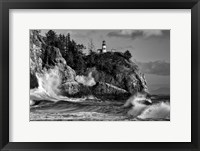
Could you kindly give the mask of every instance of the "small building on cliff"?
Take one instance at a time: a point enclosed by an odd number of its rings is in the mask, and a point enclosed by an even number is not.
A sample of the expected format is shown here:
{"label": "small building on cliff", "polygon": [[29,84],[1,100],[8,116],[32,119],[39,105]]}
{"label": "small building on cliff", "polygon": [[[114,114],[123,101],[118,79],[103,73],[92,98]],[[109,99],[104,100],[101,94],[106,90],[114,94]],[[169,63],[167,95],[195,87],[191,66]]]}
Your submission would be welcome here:
{"label": "small building on cliff", "polygon": [[106,53],[107,52],[106,47],[106,41],[104,39],[102,42],[102,49],[98,49],[97,52],[100,53]]}

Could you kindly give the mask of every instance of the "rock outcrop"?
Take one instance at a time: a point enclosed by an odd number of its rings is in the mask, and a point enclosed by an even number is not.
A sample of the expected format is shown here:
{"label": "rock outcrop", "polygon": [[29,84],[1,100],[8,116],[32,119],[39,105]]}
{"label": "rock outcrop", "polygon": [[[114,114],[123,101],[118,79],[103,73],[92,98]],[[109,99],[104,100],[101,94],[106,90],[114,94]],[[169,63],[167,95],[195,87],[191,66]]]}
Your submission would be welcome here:
{"label": "rock outcrop", "polygon": [[[76,73],[71,67],[67,65],[66,60],[63,58],[59,48],[52,46],[47,45],[44,41],[44,37],[41,36],[38,31],[32,30],[30,33],[30,87],[31,89],[39,87],[38,78],[41,77],[47,81],[51,80],[53,84],[56,82],[60,91],[60,95],[66,95],[64,96],[73,95],[91,95],[89,94],[98,95],[130,95],[139,92],[143,91],[148,92],[147,86],[144,75],[140,72],[138,66],[133,62],[126,58],[123,53],[115,52],[109,52],[102,54],[96,54],[93,56],[86,56],[86,64],[85,75],[76,75]],[[55,77],[57,79],[52,79]],[[89,61],[89,65],[87,64]],[[41,76],[45,75],[45,77]]]}
{"label": "rock outcrop", "polygon": [[[48,73],[49,74],[49,81],[50,80],[58,81],[59,79],[60,86],[59,86],[61,93],[72,94],[76,94],[79,90],[79,84],[74,80],[76,76],[76,72],[69,66],[67,65],[65,60],[62,56],[59,49],[55,47],[46,45],[42,37],[38,32],[39,31],[34,31],[34,30],[30,32],[30,88],[35,88],[39,86],[36,75],[37,74],[41,77],[46,74]],[[52,72],[54,72],[55,71],[58,76],[57,79],[52,79],[50,76],[53,76]],[[51,68],[51,73],[49,73],[48,72]]]}
{"label": "rock outcrop", "polygon": [[[133,62],[129,60],[127,60],[120,55],[116,53],[108,53],[106,54],[102,54],[98,55],[95,59],[96,64],[94,68],[89,68],[87,72],[92,72],[92,76],[93,76],[98,85],[92,91],[96,94],[124,94],[126,93],[133,94],[137,92],[142,92],[140,91],[148,92],[147,84],[145,79],[144,74],[140,73],[138,66]],[[107,62],[105,63],[102,67],[102,62]]]}

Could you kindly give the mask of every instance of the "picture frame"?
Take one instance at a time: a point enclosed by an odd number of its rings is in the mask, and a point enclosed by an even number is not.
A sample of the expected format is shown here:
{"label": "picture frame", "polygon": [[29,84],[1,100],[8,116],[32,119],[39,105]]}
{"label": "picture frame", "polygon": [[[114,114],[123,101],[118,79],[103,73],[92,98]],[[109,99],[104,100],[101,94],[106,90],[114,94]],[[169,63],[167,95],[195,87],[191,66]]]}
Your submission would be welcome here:
{"label": "picture frame", "polygon": [[[200,131],[199,127],[200,123],[200,112],[198,111],[200,107],[198,90],[199,88],[199,76],[200,72],[199,67],[200,63],[198,60],[200,57],[199,49],[200,37],[200,21],[199,17],[200,13],[200,2],[197,0],[124,0],[107,0],[109,1],[101,0],[94,1],[88,0],[79,0],[75,1],[67,0],[31,0],[27,1],[23,0],[1,0],[0,5],[0,31],[1,35],[0,42],[0,61],[1,59],[0,68],[0,138],[0,147],[2,151],[11,150],[67,150],[134,150],[153,150],[157,149],[165,151],[170,150],[170,151],[175,150],[192,150],[196,151],[200,150],[200,144],[199,139],[200,135]],[[191,142],[132,142],[134,143],[126,142],[120,142],[122,143],[114,142],[65,142],[55,142],[51,143],[43,142],[9,142],[9,97],[10,99],[9,91],[9,87],[11,84],[9,80],[9,9],[191,9],[191,43],[192,65],[191,80],[192,86],[191,91],[192,101],[191,112],[192,117],[191,126]]]}

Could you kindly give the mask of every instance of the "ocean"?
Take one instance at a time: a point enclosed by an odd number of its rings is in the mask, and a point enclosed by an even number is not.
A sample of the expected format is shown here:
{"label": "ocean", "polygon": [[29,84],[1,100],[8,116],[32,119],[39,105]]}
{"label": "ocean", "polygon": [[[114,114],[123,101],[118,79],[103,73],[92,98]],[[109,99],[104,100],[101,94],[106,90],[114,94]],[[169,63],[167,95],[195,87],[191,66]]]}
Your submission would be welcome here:
{"label": "ocean", "polygon": [[152,104],[144,107],[141,112],[135,117],[129,114],[131,112],[135,112],[138,108],[135,106],[125,107],[123,106],[126,100],[118,100],[98,99],[92,96],[80,98],[73,98],[57,101],[51,101],[52,97],[48,100],[42,100],[36,101],[35,105],[30,106],[30,121],[170,121],[170,100],[169,96],[153,96],[151,100],[152,100]]}

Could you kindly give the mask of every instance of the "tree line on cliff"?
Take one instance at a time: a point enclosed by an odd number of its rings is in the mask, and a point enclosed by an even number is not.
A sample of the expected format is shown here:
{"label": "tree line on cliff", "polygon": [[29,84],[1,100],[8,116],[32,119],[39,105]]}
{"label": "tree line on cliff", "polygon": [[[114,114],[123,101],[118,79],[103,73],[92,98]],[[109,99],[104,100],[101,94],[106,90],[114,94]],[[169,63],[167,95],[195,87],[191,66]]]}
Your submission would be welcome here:
{"label": "tree line on cliff", "polygon": [[[125,64],[126,59],[127,61],[132,57],[130,52],[128,50],[123,53],[121,52],[109,52],[100,54],[96,53],[95,48],[94,50],[95,46],[91,40],[90,43],[87,48],[82,44],[78,44],[75,40],[71,39],[71,36],[69,32],[67,35],[62,34],[58,34],[54,31],[53,30],[49,30],[45,35],[43,38],[45,42],[47,45],[59,48],[61,53],[63,57],[66,61],[69,66],[73,68],[76,72],[76,73],[81,75],[84,74],[87,69],[88,68],[95,67],[99,70],[105,71],[106,72],[110,74],[115,74],[115,72],[116,64],[120,63]],[[88,49],[89,53],[88,55],[87,55],[82,51],[86,49]],[[109,60],[115,60],[114,62]]]}

